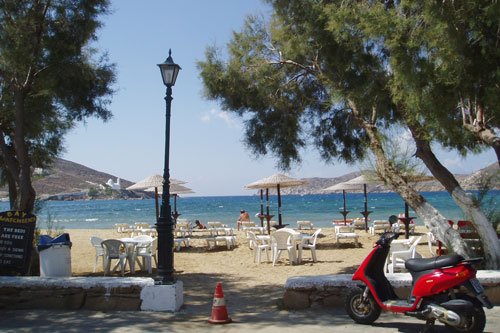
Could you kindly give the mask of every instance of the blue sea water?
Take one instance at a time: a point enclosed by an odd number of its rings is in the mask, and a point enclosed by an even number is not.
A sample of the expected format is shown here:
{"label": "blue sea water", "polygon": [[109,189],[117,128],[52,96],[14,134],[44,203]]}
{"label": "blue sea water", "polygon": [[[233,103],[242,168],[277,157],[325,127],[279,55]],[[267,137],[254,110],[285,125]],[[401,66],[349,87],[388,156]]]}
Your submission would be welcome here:
{"label": "blue sea water", "polygon": [[[108,201],[47,201],[42,203],[42,210],[38,214],[38,227],[47,228],[47,221],[53,222],[53,228],[64,229],[105,229],[114,228],[114,223],[126,223],[145,222],[151,224],[155,224],[155,200],[110,200]],[[186,218],[193,221],[197,219],[203,222],[214,221],[220,221],[235,228],[240,209],[244,209],[248,211],[253,221],[259,221],[254,215],[260,211],[260,196],[218,196],[216,197],[186,197],[177,199],[177,209],[182,218]],[[342,194],[323,194],[319,195],[290,195],[282,196],[282,211],[283,223],[296,227],[296,220],[307,220],[312,221],[316,227],[331,227],[332,219],[342,219],[342,215],[338,212],[343,209],[343,199]],[[370,219],[387,219],[391,215],[396,215],[404,212],[404,202],[397,193],[368,193],[368,210],[373,212],[369,215]],[[424,192],[420,193],[443,214],[451,220],[460,220],[466,217],[453,201],[447,192]],[[363,217],[359,212],[364,211],[364,197],[362,193],[346,193],[346,207],[349,212],[348,218]],[[272,220],[278,220],[278,203],[277,196],[270,196],[269,206],[271,215],[276,215]],[[500,204],[500,191],[492,191],[489,195]],[[2,202],[0,206],[1,211],[9,210],[8,203]],[[418,225],[424,224],[417,217],[414,222]],[[416,216],[414,212],[410,211],[410,216]],[[267,206],[264,198],[264,212]],[[172,209],[175,204],[172,199]]]}

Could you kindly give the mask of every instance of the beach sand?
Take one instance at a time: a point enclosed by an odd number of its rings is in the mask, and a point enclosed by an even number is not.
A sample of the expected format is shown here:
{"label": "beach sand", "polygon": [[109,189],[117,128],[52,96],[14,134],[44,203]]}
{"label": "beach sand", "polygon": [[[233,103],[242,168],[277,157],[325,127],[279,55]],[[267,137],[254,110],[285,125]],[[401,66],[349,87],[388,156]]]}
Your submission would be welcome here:
{"label": "beach sand", "polygon": [[[191,240],[191,248],[181,247],[180,252],[174,251],[174,268],[178,279],[184,282],[185,306],[200,307],[200,311],[210,311],[210,305],[217,282],[223,283],[225,296],[244,311],[251,312],[267,307],[274,307],[283,295],[284,285],[288,278],[295,276],[354,273],[373,247],[378,235],[373,236],[363,230],[357,230],[360,246],[356,247],[351,240],[342,240],[336,245],[334,228],[324,228],[317,242],[317,254],[318,262],[313,263],[310,251],[305,250],[302,263],[297,265],[289,265],[287,254],[283,252],[277,265],[273,267],[271,262],[267,260],[263,252],[263,261],[260,265],[253,262],[253,250],[249,249],[248,242],[242,231],[237,231],[237,247],[227,251],[225,244],[209,251],[205,241],[196,233]],[[100,258],[96,274],[92,273],[95,260],[95,251],[90,242],[90,236],[97,236],[104,239],[125,237],[114,230],[66,230],[72,242],[71,255],[73,276],[103,276],[102,262]],[[423,236],[417,250],[424,258],[430,255],[428,247],[425,227],[417,227],[415,236]],[[156,276],[156,267],[154,266],[152,275],[143,270],[132,274],[126,269],[126,276]],[[119,271],[112,276],[120,276]]]}

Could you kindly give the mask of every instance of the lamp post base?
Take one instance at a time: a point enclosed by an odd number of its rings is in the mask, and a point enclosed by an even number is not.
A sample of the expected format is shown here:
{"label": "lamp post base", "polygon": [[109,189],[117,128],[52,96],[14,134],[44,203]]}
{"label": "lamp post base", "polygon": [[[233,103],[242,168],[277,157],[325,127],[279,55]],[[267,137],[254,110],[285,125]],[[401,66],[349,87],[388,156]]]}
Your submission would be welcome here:
{"label": "lamp post base", "polygon": [[156,311],[175,312],[179,310],[183,304],[183,281],[178,281],[173,284],[165,285],[153,285],[144,287],[141,292],[141,298],[142,302],[141,306],[141,310],[146,311]]}

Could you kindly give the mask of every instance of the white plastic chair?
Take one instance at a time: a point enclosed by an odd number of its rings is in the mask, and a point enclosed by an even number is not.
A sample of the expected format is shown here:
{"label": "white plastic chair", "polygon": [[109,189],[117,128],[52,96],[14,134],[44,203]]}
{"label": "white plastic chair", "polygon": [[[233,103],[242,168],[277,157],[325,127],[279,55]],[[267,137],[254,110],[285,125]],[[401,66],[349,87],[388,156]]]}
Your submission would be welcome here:
{"label": "white plastic chair", "polygon": [[293,236],[295,235],[284,228],[277,231],[271,235],[271,242],[273,262],[273,267],[277,262],[282,251],[287,251],[289,255],[290,266],[296,261],[295,254],[295,245],[292,241]]}
{"label": "white plastic chair", "polygon": [[433,250],[433,246],[438,246],[438,242],[436,238],[432,232],[427,232],[427,235],[428,247],[432,257],[434,257],[437,255],[436,251]]}
{"label": "white plastic chair", "polygon": [[147,267],[148,269],[148,273],[151,274],[152,272],[152,259],[153,257],[156,265],[157,266],[158,266],[157,261],[157,238],[155,238],[146,246],[138,246],[136,247],[137,251],[136,253],[137,257],[141,257],[142,259],[142,263],[143,267]]}
{"label": "white plastic chair", "polygon": [[95,273],[96,271],[99,257],[102,257],[103,266],[103,270],[105,269],[104,256],[104,250],[101,244],[103,240],[101,238],[94,236],[90,237],[91,244],[94,246],[96,252],[96,256],[95,261],[94,268],[93,272]]}
{"label": "white plastic chair", "polygon": [[[139,235],[132,238],[132,239],[138,243],[135,244],[133,256],[132,260],[138,262],[141,269],[144,269],[145,265],[144,256],[141,257],[143,257],[142,266],[138,259],[139,255],[149,251],[149,247],[150,247],[153,241],[153,237],[152,237],[148,235]],[[151,267],[151,264],[149,264],[149,267]]]}
{"label": "white plastic chair", "polygon": [[250,238],[250,241],[252,241],[254,245],[253,247],[254,251],[254,263],[257,256],[257,263],[260,264],[261,262],[261,251],[264,250],[266,251],[266,255],[268,262],[269,260],[269,250],[272,246],[268,243],[263,242],[259,244],[259,241],[254,233],[250,231],[249,230],[247,234],[248,234]]}
{"label": "white plastic chair", "polygon": [[249,246],[251,249],[253,245],[253,241],[248,234],[248,231],[258,232],[258,228],[256,223],[252,221],[244,221],[240,223],[242,227],[243,232],[244,232],[246,239],[249,239]]}
{"label": "white plastic chair", "polygon": [[248,239],[248,235],[247,232],[249,229],[252,230],[252,228],[256,228],[257,226],[258,225],[254,222],[250,221],[244,221],[246,222],[241,222],[242,229],[245,233],[246,238]]}
{"label": "white plastic chair", "polygon": [[405,261],[409,259],[422,257],[416,252],[416,248],[420,241],[422,237],[417,237],[411,245],[408,250],[400,251],[395,251],[391,253],[390,258],[390,263],[388,263],[388,272],[392,275],[394,272],[394,268],[405,268]]}
{"label": "white plastic chair", "polygon": [[111,273],[114,273],[119,265],[121,266],[121,275],[124,276],[124,272],[127,259],[126,246],[122,241],[114,239],[110,239],[104,240],[101,244],[104,250],[104,256],[105,266],[104,275],[111,272],[110,271],[111,260],[118,260],[117,264],[116,264]]}
{"label": "white plastic chair", "polygon": [[[311,250],[312,258],[313,258],[313,262],[317,262],[316,249],[316,244],[317,238],[322,230],[321,228],[317,230],[316,230],[311,237],[312,242],[302,242],[301,245],[301,250],[299,253],[299,262],[301,262],[302,258],[302,251],[303,249],[307,249]],[[310,239],[305,239],[308,240]]]}

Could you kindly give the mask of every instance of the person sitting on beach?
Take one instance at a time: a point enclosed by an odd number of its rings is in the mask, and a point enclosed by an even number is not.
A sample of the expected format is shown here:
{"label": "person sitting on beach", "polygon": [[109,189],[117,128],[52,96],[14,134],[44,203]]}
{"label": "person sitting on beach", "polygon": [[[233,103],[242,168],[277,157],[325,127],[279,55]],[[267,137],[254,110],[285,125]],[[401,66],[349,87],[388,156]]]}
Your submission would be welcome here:
{"label": "person sitting on beach", "polygon": [[205,225],[201,222],[198,220],[196,220],[195,223],[196,226],[193,228],[203,229],[207,229]]}
{"label": "person sitting on beach", "polygon": [[243,222],[250,222],[250,217],[248,213],[243,209],[240,212],[241,214],[238,219],[237,224],[237,230],[239,230],[242,223]]}

